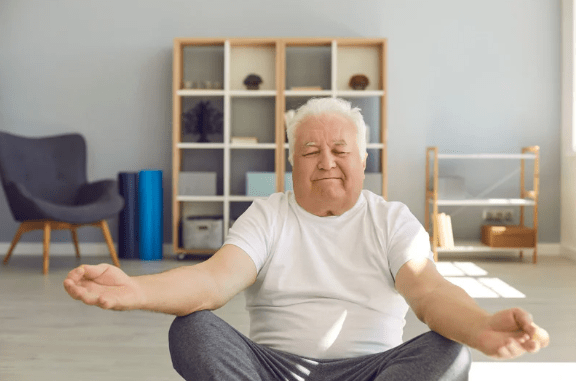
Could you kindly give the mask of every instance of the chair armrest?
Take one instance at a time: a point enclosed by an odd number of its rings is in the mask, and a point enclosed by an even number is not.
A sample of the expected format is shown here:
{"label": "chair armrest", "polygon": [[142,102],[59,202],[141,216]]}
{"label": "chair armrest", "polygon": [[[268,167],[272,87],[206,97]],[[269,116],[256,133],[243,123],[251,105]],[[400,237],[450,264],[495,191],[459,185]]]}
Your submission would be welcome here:
{"label": "chair armrest", "polygon": [[123,205],[124,199],[119,193],[117,181],[108,179],[84,184],[79,189],[75,199],[75,204],[80,205],[93,204],[103,202],[109,202],[114,199],[121,200]]}

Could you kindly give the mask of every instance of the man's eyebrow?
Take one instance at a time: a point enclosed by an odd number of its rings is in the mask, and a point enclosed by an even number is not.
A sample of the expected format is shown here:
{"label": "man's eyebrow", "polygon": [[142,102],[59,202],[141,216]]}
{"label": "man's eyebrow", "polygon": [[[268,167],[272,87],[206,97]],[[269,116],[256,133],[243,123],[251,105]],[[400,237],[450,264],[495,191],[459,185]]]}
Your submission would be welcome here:
{"label": "man's eyebrow", "polygon": [[347,144],[348,143],[344,140],[336,140],[338,141],[334,141],[334,144],[338,146],[346,146]]}
{"label": "man's eyebrow", "polygon": [[309,141],[311,142],[307,142],[303,145],[306,147],[317,146],[317,143],[313,141]]}

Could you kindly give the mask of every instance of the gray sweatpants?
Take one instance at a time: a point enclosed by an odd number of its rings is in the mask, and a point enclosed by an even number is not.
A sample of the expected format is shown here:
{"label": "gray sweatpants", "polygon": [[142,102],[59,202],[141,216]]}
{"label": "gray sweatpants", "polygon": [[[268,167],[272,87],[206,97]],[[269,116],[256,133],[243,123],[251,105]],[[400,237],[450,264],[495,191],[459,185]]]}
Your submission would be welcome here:
{"label": "gray sweatpants", "polygon": [[323,380],[346,381],[362,381],[405,380],[409,381],[458,380],[467,380],[472,357],[468,348],[445,338],[433,332],[428,332],[385,352],[352,358],[323,360],[302,357],[272,349],[255,343],[209,311],[201,311],[182,317],[177,317],[172,324],[169,333],[169,346],[174,368],[186,380],[205,381],[209,380],[220,381],[236,380],[240,381],[318,381]]}

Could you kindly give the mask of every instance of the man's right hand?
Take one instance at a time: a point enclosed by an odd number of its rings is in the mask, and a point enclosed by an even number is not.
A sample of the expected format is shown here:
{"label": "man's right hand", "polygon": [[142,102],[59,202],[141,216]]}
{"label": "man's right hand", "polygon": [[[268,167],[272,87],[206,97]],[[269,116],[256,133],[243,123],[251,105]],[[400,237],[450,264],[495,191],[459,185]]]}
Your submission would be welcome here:
{"label": "man's right hand", "polygon": [[138,283],[117,267],[107,264],[93,265],[83,265],[71,271],[64,281],[64,287],[70,296],[76,300],[80,300],[88,305],[95,305],[103,309],[126,310],[138,308],[143,304],[145,296],[143,291]]}

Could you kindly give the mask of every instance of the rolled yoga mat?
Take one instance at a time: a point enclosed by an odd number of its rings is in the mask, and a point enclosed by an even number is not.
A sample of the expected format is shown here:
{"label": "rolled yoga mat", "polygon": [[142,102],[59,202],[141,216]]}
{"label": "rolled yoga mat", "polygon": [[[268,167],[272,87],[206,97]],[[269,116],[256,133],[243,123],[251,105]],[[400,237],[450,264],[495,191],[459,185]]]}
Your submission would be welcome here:
{"label": "rolled yoga mat", "polygon": [[139,172],[138,185],[139,242],[139,254],[141,260],[162,260],[163,231],[163,203],[162,174],[162,170],[144,170]]}
{"label": "rolled yoga mat", "polygon": [[124,209],[119,213],[118,230],[118,254],[119,258],[132,259],[139,259],[138,242],[138,204],[137,200],[138,192],[138,173],[134,172],[120,172],[118,176],[118,181],[119,191],[125,202]]}

